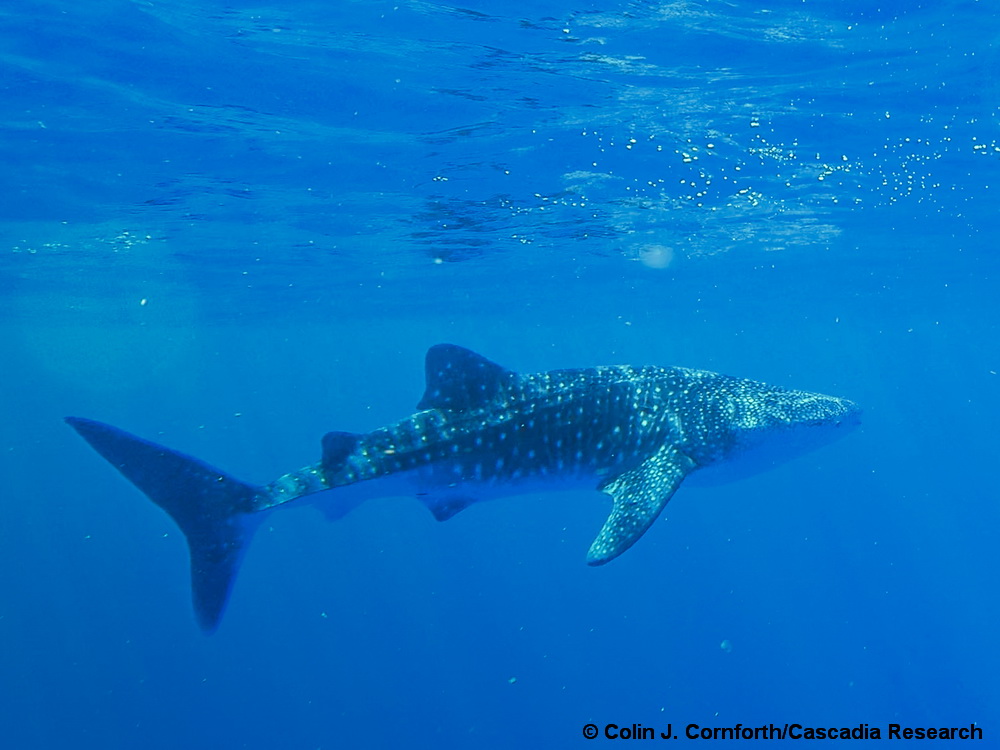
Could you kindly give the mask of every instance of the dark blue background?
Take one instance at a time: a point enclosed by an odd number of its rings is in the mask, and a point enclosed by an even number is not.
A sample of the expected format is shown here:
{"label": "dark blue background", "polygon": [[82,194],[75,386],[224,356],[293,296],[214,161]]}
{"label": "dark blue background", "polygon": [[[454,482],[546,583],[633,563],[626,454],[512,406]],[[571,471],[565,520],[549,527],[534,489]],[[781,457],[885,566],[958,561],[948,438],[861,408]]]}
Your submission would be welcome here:
{"label": "dark blue background", "polygon": [[[207,2],[5,2],[0,45],[0,388],[0,736],[9,747],[580,747],[582,724],[754,724],[959,726],[978,721],[990,744],[1000,727],[996,630],[998,390],[997,49],[1000,18],[983,2],[621,2],[605,6],[552,3],[296,2],[266,7]],[[172,523],[60,423],[67,413],[108,421],[261,483],[316,459],[324,431],[367,430],[411,412],[423,389],[422,352],[437,341],[459,342],[519,371],[618,363],[683,364],[851,398],[865,406],[865,427],[845,440],[752,480],[710,489],[683,489],[639,545],[607,568],[589,569],[582,560],[609,507],[598,493],[552,494],[479,504],[440,525],[416,502],[396,498],[370,503],[333,525],[311,509],[274,514],[253,542],[220,632],[202,637],[190,612],[186,547]]]}

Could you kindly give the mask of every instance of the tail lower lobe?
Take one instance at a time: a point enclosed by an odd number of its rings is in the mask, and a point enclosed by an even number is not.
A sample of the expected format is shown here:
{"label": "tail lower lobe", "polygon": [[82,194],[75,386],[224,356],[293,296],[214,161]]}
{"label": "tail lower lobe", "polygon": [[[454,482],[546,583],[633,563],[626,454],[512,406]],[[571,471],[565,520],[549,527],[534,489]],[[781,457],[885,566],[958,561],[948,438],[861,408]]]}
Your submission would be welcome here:
{"label": "tail lower lobe", "polygon": [[250,520],[257,488],[239,481],[198,460],[137,437],[107,424],[70,416],[65,421],[123,475],[172,517],[186,537],[190,554],[193,602],[198,623],[206,633],[214,632],[220,621],[245,548],[257,524]]}

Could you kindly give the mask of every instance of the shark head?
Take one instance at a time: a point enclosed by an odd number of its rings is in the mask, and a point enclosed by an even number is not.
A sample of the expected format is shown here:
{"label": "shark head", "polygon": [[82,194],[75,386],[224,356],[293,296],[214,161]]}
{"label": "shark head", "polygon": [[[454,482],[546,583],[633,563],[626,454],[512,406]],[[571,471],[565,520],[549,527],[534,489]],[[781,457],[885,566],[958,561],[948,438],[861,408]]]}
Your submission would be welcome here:
{"label": "shark head", "polygon": [[850,400],[825,395],[770,386],[752,381],[732,380],[729,385],[724,408],[728,422],[724,441],[725,451],[718,457],[726,460],[714,466],[705,478],[711,483],[730,481],[756,474],[833,442],[860,425],[862,412],[859,406]]}
{"label": "shark head", "polygon": [[752,383],[753,388],[739,389],[729,395],[729,402],[733,412],[733,427],[749,433],[766,432],[785,429],[820,428],[828,431],[854,427],[860,424],[860,408],[850,400],[815,393],[791,390]]}

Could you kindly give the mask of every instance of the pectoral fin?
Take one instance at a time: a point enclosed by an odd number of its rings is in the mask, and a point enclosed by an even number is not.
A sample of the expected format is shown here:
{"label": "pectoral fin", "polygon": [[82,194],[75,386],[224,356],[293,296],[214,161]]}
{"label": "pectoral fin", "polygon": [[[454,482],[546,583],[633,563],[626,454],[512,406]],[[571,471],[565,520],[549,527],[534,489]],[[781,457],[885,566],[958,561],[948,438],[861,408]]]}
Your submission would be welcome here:
{"label": "pectoral fin", "polygon": [[684,479],[696,467],[692,460],[678,451],[674,446],[665,445],[640,465],[606,482],[599,489],[612,497],[613,509],[600,532],[591,546],[587,556],[587,563],[593,566],[605,564],[622,553],[635,543],[652,524]]}

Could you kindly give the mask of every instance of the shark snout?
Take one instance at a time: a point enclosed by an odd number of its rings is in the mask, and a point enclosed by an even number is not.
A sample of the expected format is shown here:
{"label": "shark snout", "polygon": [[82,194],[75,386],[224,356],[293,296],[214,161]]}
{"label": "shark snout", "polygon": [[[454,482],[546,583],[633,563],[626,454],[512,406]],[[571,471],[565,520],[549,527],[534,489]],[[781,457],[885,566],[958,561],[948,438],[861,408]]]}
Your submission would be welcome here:
{"label": "shark snout", "polygon": [[818,394],[804,394],[803,398],[786,415],[789,426],[801,425],[816,428],[832,429],[845,432],[858,426],[861,422],[862,409],[859,405],[850,400]]}
{"label": "shark snout", "polygon": [[834,426],[849,429],[853,429],[861,424],[862,410],[860,406],[852,401],[844,399],[835,399],[839,402],[840,410],[840,414],[834,417],[831,421]]}
{"label": "shark snout", "polygon": [[820,445],[835,441],[854,431],[861,424],[862,410],[859,405],[852,401],[833,397],[824,397],[820,411],[814,418],[805,422],[809,426],[808,437],[802,436],[803,442],[811,444]]}

